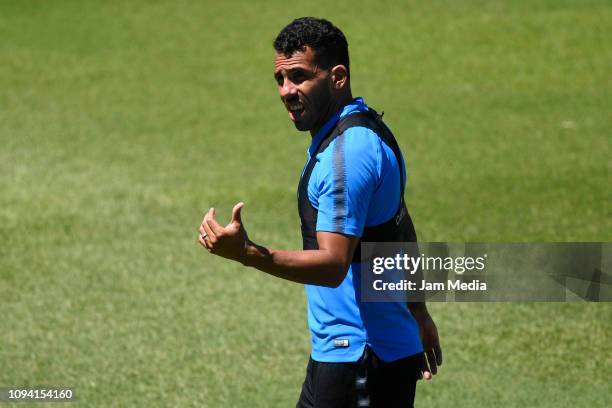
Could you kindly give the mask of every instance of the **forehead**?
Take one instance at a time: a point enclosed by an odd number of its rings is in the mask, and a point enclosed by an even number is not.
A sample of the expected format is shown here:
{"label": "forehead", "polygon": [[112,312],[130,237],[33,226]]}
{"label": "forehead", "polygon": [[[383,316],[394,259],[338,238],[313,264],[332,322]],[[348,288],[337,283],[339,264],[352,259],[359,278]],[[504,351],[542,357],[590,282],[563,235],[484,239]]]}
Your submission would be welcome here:
{"label": "forehead", "polygon": [[274,69],[275,73],[286,71],[297,68],[311,69],[315,69],[316,65],[314,61],[314,52],[311,47],[306,46],[304,50],[295,52],[289,56],[276,52],[274,60]]}

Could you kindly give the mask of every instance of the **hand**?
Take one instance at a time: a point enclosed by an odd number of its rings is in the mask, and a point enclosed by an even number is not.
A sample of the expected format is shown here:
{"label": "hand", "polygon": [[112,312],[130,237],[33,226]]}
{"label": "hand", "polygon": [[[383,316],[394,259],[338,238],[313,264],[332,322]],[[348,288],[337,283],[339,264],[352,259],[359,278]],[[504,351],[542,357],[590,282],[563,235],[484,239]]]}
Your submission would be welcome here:
{"label": "hand", "polygon": [[420,316],[416,319],[419,325],[421,340],[424,349],[421,374],[420,378],[424,378],[426,380],[430,380],[437,372],[438,366],[442,366],[442,351],[440,346],[437,328],[433,320],[427,312],[424,316]]}
{"label": "hand", "polygon": [[241,217],[241,213],[244,203],[240,202],[233,207],[230,223],[224,228],[214,219],[215,209],[211,208],[205,215],[199,229],[200,233],[198,240],[199,243],[212,253],[226,258],[242,262],[245,259],[247,243],[249,242],[247,234],[242,224]]}

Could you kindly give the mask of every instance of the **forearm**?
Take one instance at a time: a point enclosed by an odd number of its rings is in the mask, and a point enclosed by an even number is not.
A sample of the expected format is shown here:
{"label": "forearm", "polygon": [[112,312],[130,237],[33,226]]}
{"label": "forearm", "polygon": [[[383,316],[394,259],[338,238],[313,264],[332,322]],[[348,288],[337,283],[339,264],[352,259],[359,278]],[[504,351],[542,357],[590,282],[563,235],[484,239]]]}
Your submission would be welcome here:
{"label": "forearm", "polygon": [[322,286],[337,287],[345,277],[349,265],[327,250],[323,249],[314,250],[296,251],[269,249],[248,241],[245,254],[241,262],[246,266],[250,266],[277,277],[295,282]]}

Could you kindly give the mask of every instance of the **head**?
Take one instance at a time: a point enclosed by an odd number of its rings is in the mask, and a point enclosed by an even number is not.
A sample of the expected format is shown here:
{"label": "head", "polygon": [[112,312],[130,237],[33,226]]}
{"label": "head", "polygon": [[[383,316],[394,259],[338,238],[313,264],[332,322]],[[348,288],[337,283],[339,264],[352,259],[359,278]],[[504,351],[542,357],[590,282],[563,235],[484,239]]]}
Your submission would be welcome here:
{"label": "head", "polygon": [[274,42],[275,51],[274,74],[281,99],[297,129],[303,131],[309,131],[314,135],[331,116],[343,106],[351,101],[352,97],[350,87],[348,45],[345,37],[341,31],[327,20],[310,17],[303,17],[295,20],[281,30]]}

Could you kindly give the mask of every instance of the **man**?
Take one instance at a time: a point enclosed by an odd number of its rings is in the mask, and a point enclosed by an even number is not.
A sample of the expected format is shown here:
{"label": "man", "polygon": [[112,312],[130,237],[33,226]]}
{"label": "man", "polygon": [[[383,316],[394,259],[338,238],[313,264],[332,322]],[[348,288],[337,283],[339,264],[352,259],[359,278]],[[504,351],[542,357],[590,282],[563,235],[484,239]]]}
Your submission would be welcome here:
{"label": "man", "polygon": [[403,200],[405,173],[403,159],[391,132],[361,98],[353,98],[350,86],[348,44],[342,32],[327,20],[300,17],[281,30],[275,41],[274,75],[282,102],[297,130],[311,132],[312,142],[298,190],[298,205],[301,219],[304,251],[289,251],[265,248],[249,240],[240,215],[243,203],[234,206],[230,223],[224,228],[215,221],[213,208],[206,214],[200,228],[199,242],[213,254],[235,260],[281,278],[305,284],[308,301],[308,319],[312,340],[312,353],[297,407],[335,408],[350,407],[408,407],[413,405],[416,382],[419,376],[429,380],[443,361],[436,328],[423,303],[377,303],[360,301],[359,241],[384,241],[417,240]]}

